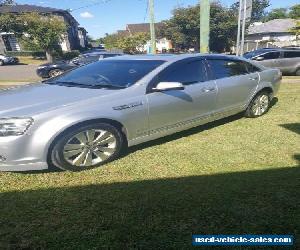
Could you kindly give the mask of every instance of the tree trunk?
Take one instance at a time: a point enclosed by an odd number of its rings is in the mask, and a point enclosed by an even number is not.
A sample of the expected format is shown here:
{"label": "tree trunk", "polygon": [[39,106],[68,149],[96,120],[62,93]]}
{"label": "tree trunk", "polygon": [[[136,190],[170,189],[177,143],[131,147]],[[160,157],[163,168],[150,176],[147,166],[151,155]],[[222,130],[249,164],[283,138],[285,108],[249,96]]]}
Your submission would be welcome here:
{"label": "tree trunk", "polygon": [[52,61],[53,63],[53,60],[52,51],[50,50],[46,50],[46,55],[47,61],[51,63]]}

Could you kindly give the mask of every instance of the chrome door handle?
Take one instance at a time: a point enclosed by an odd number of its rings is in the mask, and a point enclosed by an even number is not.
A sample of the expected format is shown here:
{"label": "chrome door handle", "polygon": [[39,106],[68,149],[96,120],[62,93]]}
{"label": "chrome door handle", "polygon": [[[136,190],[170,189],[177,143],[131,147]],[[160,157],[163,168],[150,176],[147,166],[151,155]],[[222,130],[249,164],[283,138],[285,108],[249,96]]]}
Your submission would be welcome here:
{"label": "chrome door handle", "polygon": [[202,92],[206,92],[205,93],[214,91],[216,89],[212,87],[213,88],[202,88]]}
{"label": "chrome door handle", "polygon": [[258,81],[258,77],[249,77],[249,80],[256,81]]}

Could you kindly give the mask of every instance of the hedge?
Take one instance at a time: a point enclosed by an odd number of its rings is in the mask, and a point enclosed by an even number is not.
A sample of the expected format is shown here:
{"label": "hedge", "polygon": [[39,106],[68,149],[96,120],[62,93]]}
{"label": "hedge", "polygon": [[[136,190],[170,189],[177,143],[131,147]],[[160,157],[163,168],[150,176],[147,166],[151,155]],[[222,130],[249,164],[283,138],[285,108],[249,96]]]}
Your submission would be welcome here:
{"label": "hedge", "polygon": [[6,55],[10,56],[14,56],[16,57],[20,56],[24,56],[41,57],[46,57],[46,55],[44,51],[8,51],[7,50]]}

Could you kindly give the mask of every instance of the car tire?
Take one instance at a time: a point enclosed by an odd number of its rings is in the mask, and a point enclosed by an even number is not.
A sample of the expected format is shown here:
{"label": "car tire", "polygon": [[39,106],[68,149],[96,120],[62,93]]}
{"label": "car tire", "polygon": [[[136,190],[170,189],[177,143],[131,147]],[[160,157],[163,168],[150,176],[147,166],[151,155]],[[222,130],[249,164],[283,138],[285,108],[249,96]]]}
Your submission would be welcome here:
{"label": "car tire", "polygon": [[300,76],[300,67],[296,72],[295,74],[296,76]]}
{"label": "car tire", "polygon": [[115,159],[120,155],[121,150],[126,148],[125,137],[121,130],[107,123],[100,123],[96,124],[93,124],[82,126],[69,130],[62,134],[54,144],[50,153],[50,160],[53,165],[63,170],[76,171],[81,171],[95,168]]}
{"label": "car tire", "polygon": [[270,107],[271,102],[270,93],[266,91],[261,91],[253,98],[245,112],[245,116],[249,118],[254,118],[259,117],[267,113]]}
{"label": "car tire", "polygon": [[59,69],[54,69],[49,71],[49,76],[50,78],[58,76],[64,73],[65,72]]}
{"label": "car tire", "polygon": [[0,66],[3,66],[4,64],[4,63],[1,59],[0,61]]}

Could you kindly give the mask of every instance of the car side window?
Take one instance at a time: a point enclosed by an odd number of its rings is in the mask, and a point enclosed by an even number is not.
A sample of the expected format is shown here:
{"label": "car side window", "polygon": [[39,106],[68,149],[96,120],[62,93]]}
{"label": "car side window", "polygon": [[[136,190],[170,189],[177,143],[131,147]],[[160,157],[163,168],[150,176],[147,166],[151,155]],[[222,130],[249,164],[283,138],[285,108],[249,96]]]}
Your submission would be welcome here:
{"label": "car side window", "polygon": [[249,73],[245,63],[242,61],[231,60],[213,59],[209,59],[207,60],[209,64],[209,65],[215,79],[219,79],[229,77],[240,75],[248,74]]}
{"label": "car side window", "polygon": [[259,72],[262,70],[260,69],[254,65],[250,63],[246,62],[244,62],[247,68],[248,72],[248,73],[252,73]]}
{"label": "car side window", "polygon": [[203,62],[203,60],[195,60],[197,61],[193,61],[181,63],[171,66],[164,72],[160,75],[159,80],[161,82],[179,82],[183,84],[190,84],[207,81],[205,66]]}
{"label": "car side window", "polygon": [[291,58],[300,57],[300,51],[288,51],[284,52],[284,58]]}
{"label": "car side window", "polygon": [[280,52],[269,52],[265,54],[264,54],[258,57],[263,57],[265,61],[266,60],[277,59],[280,57]]}

